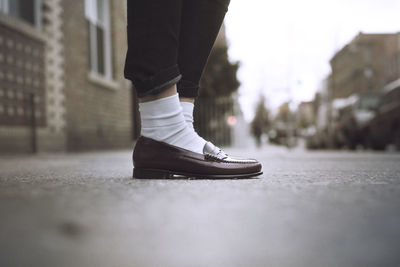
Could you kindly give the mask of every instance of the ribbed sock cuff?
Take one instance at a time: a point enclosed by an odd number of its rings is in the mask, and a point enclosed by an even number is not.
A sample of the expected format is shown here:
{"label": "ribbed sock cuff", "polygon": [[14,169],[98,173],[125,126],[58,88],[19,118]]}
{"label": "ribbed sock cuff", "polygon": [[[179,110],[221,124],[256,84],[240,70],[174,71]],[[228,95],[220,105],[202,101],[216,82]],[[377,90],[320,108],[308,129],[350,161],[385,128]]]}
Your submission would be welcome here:
{"label": "ribbed sock cuff", "polygon": [[155,127],[172,125],[180,122],[184,120],[178,94],[176,94],[171,96],[147,102],[139,103],[139,110],[141,115],[142,127]]}

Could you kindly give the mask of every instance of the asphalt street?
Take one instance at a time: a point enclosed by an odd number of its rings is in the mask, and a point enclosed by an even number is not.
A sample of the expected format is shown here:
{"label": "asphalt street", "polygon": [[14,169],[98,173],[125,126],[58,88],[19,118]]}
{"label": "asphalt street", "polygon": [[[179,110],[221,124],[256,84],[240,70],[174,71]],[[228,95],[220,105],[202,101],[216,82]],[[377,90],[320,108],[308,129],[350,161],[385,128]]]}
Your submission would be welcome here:
{"label": "asphalt street", "polygon": [[309,152],[294,150],[264,148],[260,150],[227,150],[230,154],[255,157],[263,163],[264,174],[257,179],[231,180],[132,180],[131,151],[66,154],[44,154],[33,156],[0,156],[0,266],[72,266],[76,267],[127,266],[309,266],[400,266],[400,154],[389,153],[333,152]]}

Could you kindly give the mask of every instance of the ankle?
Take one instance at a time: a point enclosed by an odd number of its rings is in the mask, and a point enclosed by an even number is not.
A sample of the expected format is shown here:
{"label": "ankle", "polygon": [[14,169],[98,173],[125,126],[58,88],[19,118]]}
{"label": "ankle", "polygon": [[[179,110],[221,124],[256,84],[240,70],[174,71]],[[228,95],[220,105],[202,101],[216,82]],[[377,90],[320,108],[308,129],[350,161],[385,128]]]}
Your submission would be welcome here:
{"label": "ankle", "polygon": [[[141,116],[142,129],[141,130],[141,135],[155,140],[160,141],[186,149],[198,153],[202,153],[205,143],[204,139],[203,139],[197,135],[192,126],[186,122],[185,118],[182,111],[183,109],[178,97],[178,93],[171,96],[158,99],[153,101],[143,102],[139,103],[139,109]],[[185,103],[190,106],[194,104],[189,103]]]}
{"label": "ankle", "polygon": [[177,94],[177,89],[176,84],[169,88],[159,93],[154,95],[150,95],[143,97],[139,99],[139,102],[142,103],[148,102],[160,99],[172,96],[176,94]]}
{"label": "ankle", "polygon": [[179,98],[181,103],[184,102],[186,102],[194,104],[195,102],[195,98],[181,97]]}

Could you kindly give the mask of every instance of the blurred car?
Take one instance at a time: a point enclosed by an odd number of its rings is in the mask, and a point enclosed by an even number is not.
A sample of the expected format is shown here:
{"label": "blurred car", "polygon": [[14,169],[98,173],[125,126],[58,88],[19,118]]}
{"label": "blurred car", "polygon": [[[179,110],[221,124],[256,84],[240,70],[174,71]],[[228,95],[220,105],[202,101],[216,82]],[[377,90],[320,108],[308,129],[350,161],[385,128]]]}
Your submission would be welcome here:
{"label": "blurred car", "polygon": [[286,123],[281,121],[278,121],[274,123],[274,124],[271,128],[271,129],[268,133],[268,139],[271,144],[284,145],[290,147],[291,147],[295,146],[297,142],[296,137],[297,137],[297,133],[295,128],[293,124]]}
{"label": "blurred car", "polygon": [[374,118],[379,105],[381,96],[381,92],[369,92],[358,97],[356,101],[352,104],[347,106],[340,110],[340,114],[339,118],[341,134],[343,138],[343,142],[345,146],[350,149],[355,149],[359,145],[365,146],[366,141],[366,137],[367,127],[372,119]]}
{"label": "blurred car", "polygon": [[375,149],[384,149],[387,145],[391,144],[395,145],[396,149],[400,151],[400,79],[399,79],[387,85],[383,90],[383,95],[381,99],[380,103],[375,116],[369,123],[366,130],[366,142],[369,147]]}
{"label": "blurred car", "polygon": [[309,149],[323,149],[328,148],[326,138],[327,140],[327,136],[326,131],[315,131],[315,132],[305,137],[306,144],[306,148]]}
{"label": "blurred car", "polygon": [[354,94],[346,98],[336,99],[332,101],[331,114],[331,119],[329,127],[330,128],[329,133],[329,142],[333,148],[341,148],[347,146],[347,131],[344,127],[348,125],[348,121],[350,120],[353,107],[360,97]]}

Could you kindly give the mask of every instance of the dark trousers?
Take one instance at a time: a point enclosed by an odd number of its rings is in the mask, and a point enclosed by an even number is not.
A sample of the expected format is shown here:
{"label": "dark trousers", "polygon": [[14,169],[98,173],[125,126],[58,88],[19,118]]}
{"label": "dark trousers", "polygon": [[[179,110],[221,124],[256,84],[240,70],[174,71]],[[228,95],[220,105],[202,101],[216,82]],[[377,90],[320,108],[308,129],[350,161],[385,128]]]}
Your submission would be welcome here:
{"label": "dark trousers", "polygon": [[180,97],[194,97],[198,96],[199,82],[211,50],[217,36],[227,10],[230,0],[128,0],[128,49],[125,66],[125,77],[133,82],[139,97],[158,93],[176,84]]}

